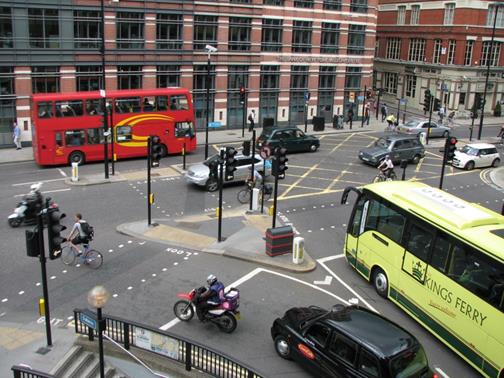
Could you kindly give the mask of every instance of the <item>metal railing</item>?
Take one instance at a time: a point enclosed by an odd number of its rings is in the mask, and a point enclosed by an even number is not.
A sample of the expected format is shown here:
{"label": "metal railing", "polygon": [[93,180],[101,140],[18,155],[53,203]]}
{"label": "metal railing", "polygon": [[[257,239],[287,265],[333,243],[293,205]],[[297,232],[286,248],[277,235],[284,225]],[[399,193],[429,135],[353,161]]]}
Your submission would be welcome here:
{"label": "metal railing", "polygon": [[[105,335],[120,344],[127,350],[132,346],[185,365],[185,370],[190,371],[194,368],[215,377],[238,378],[261,378],[265,376],[243,363],[237,361],[223,353],[181,337],[159,329],[117,317],[108,315],[104,316],[106,323]],[[80,314],[85,311],[81,309],[74,309],[75,332],[79,334],[88,335],[90,342],[97,336],[97,331],[89,327],[80,321]]]}
{"label": "metal railing", "polygon": [[31,367],[19,365],[15,365],[10,368],[13,372],[13,377],[16,378],[55,378],[55,376],[50,374],[38,371],[30,368]]}

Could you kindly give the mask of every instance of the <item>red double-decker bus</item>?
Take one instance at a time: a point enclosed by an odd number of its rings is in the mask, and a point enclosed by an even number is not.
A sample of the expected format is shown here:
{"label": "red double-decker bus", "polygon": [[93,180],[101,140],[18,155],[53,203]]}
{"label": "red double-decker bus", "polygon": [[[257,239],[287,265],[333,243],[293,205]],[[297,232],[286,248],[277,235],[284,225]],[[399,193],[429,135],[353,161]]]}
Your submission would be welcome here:
{"label": "red double-decker bus", "polygon": [[[109,155],[112,159],[112,147],[116,159],[147,156],[147,136],[158,136],[161,140],[164,155],[181,153],[185,144],[186,153],[196,149],[195,119],[192,99],[188,90],[183,88],[166,88],[162,89],[122,90],[106,91],[108,126],[113,125],[113,138],[109,136]],[[41,165],[61,165],[73,162],[82,163],[92,161],[99,161],[104,159],[103,99],[98,91],[86,92],[39,94],[32,95],[31,113],[32,127],[32,141],[35,161]]]}

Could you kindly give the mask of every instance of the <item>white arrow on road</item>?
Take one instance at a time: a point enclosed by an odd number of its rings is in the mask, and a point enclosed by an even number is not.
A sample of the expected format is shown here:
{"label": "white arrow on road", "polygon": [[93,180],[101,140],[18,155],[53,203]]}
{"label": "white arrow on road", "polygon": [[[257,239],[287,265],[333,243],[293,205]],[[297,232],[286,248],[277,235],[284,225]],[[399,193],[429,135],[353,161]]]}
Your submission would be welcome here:
{"label": "white arrow on road", "polygon": [[313,283],[316,285],[330,285],[332,281],[333,277],[329,275],[327,275],[324,281],[314,281]]}

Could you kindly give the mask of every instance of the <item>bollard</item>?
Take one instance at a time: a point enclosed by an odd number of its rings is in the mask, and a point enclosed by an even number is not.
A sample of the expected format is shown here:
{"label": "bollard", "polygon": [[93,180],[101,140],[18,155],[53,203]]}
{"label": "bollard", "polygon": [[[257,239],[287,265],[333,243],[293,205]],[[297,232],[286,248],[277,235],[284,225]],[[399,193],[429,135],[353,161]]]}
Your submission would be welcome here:
{"label": "bollard", "polygon": [[71,180],[72,182],[76,182],[79,181],[78,168],[79,163],[75,162],[73,162],[71,163],[72,167],[72,176]]}
{"label": "bollard", "polygon": [[423,144],[421,145],[426,145],[427,139],[427,137],[426,132],[421,132],[420,134],[419,132],[419,136],[420,142]]}
{"label": "bollard", "polygon": [[293,243],[293,263],[296,264],[302,264],[304,260],[304,238],[298,236],[294,238]]}
{"label": "bollard", "polygon": [[259,208],[259,197],[260,189],[258,188],[253,188],[252,191],[252,209],[253,211],[257,211]]}
{"label": "bollard", "polygon": [[42,298],[40,298],[39,301],[39,315],[41,316],[45,316],[45,300]]}

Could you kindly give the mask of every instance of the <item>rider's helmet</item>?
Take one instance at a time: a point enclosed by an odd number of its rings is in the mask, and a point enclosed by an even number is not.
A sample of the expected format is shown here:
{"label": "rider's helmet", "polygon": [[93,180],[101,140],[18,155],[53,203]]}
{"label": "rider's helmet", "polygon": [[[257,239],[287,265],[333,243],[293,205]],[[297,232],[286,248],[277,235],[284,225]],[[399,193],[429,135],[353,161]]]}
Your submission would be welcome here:
{"label": "rider's helmet", "polygon": [[33,192],[37,192],[40,191],[42,184],[41,182],[33,184],[30,186],[30,190]]}
{"label": "rider's helmet", "polygon": [[215,275],[211,274],[207,277],[207,282],[209,286],[213,285],[217,280],[217,277]]}
{"label": "rider's helmet", "polygon": [[390,155],[386,155],[385,158],[385,160],[389,160],[390,159]]}

